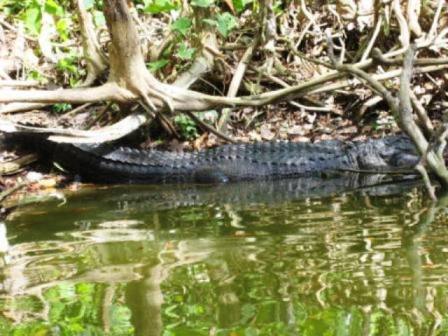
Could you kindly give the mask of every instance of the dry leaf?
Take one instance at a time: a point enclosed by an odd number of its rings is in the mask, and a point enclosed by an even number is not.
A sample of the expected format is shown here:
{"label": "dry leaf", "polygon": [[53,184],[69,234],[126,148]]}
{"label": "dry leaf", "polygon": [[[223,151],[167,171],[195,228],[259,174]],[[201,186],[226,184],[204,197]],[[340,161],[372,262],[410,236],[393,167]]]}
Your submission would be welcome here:
{"label": "dry leaf", "polygon": [[271,131],[269,126],[267,125],[262,125],[260,129],[261,138],[265,140],[272,140],[275,136],[275,134]]}

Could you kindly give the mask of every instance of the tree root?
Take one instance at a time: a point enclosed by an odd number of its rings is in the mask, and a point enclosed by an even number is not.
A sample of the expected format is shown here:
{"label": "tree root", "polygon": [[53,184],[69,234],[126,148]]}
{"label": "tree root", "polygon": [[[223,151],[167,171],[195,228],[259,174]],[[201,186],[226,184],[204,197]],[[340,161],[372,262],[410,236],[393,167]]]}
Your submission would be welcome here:
{"label": "tree root", "polygon": [[6,198],[10,196],[18,191],[34,182],[31,181],[24,181],[17,183],[15,186],[0,193],[0,204],[2,204]]}
{"label": "tree root", "polygon": [[79,130],[56,128],[49,128],[33,127],[16,124],[6,120],[0,120],[0,131],[7,133],[21,132],[40,133],[50,133],[49,140],[64,143],[101,143],[114,141],[123,137],[134,131],[144,124],[149,120],[147,115],[142,113],[134,113],[124,118],[118,122],[109,126],[92,131]]}
{"label": "tree root", "polygon": [[39,158],[36,154],[28,154],[13,160],[8,161],[4,162],[0,162],[0,175],[12,175],[17,173],[23,170],[23,166],[24,167],[34,162]]}

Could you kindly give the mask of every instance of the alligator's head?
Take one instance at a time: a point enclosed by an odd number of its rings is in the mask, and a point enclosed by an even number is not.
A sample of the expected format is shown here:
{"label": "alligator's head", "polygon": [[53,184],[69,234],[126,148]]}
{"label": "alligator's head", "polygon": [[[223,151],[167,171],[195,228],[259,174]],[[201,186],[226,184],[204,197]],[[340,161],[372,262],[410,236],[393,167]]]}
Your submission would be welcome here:
{"label": "alligator's head", "polygon": [[410,169],[414,168],[419,161],[420,157],[414,145],[408,137],[404,136],[395,136],[382,139],[372,140],[368,141],[358,154],[358,163],[361,169]]}
{"label": "alligator's head", "polygon": [[407,169],[405,168],[414,168],[418,163],[420,159],[420,156],[415,146],[409,138],[404,136],[398,136],[387,139],[384,143],[384,147],[383,158],[391,167]]}

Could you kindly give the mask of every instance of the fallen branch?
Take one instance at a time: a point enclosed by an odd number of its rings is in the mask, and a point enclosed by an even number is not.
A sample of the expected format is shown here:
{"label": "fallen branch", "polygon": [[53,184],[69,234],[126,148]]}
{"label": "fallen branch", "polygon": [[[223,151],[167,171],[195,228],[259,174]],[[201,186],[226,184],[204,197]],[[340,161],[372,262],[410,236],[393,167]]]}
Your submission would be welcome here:
{"label": "fallen branch", "polygon": [[32,127],[13,123],[6,120],[0,120],[0,131],[8,133],[20,132],[41,133],[45,133],[50,134],[49,140],[62,143],[97,143],[110,142],[119,139],[128,134],[134,131],[144,124],[149,121],[148,116],[140,113],[134,113],[114,124],[106,127],[91,131],[92,130],[79,130],[56,128]]}
{"label": "fallen branch", "polygon": [[50,104],[34,103],[10,103],[0,108],[0,114],[16,113],[20,112],[24,112],[36,109],[41,109],[49,105]]}
{"label": "fallen branch", "polygon": [[0,87],[35,87],[40,85],[40,82],[35,80],[0,80]]}
{"label": "fallen branch", "polygon": [[35,182],[26,180],[18,183],[14,186],[0,193],[0,204],[8,197],[10,196],[21,189]]}
{"label": "fallen branch", "polygon": [[13,160],[2,162],[0,162],[0,175],[12,175],[17,173],[23,170],[23,166],[24,167],[36,161],[37,161],[38,157],[36,154],[28,154]]}

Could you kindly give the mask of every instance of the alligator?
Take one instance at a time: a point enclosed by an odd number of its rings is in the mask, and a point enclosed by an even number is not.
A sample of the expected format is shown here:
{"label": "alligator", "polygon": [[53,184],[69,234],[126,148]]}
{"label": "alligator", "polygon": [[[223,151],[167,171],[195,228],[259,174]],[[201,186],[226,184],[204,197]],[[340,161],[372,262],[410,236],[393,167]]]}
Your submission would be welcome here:
{"label": "alligator", "polygon": [[62,144],[49,141],[42,135],[33,135],[42,140],[39,146],[52,153],[54,161],[67,170],[77,174],[86,182],[140,184],[163,183],[223,183],[237,181],[264,180],[274,180],[287,178],[324,177],[345,172],[355,172],[369,174],[397,173],[401,172],[412,173],[420,157],[410,139],[403,135],[388,136],[380,139],[369,139],[362,141],[351,141],[327,140],[316,143],[274,142],[265,142],[250,144],[232,144],[210,149],[183,153],[155,150],[144,150],[120,147],[102,146],[95,146],[83,144]]}

